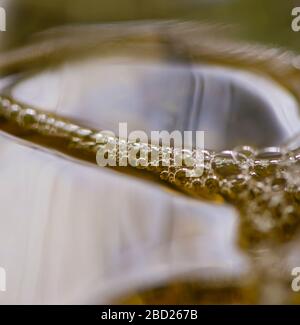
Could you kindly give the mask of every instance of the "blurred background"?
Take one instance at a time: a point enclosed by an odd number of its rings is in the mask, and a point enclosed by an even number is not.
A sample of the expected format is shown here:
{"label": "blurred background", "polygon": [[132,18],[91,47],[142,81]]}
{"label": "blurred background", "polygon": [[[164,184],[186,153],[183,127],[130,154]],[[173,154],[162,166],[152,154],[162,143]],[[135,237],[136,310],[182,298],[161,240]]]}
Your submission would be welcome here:
{"label": "blurred background", "polygon": [[227,24],[231,25],[230,32],[234,36],[241,39],[290,48],[300,52],[300,33],[296,33],[291,30],[291,11],[293,7],[300,6],[300,0],[261,0],[257,1],[251,0],[78,0],[74,1],[70,0],[0,0],[0,5],[7,9],[7,33],[1,33],[1,40],[2,46],[13,47],[28,40],[33,33],[53,26],[77,23],[91,23],[157,19],[174,19],[204,21],[209,21]]}
{"label": "blurred background", "polygon": [[[35,33],[54,27],[73,24],[93,24],[131,21],[160,20],[172,20],[206,22],[220,24],[229,27],[222,31],[222,35],[248,42],[253,42],[276,47],[283,47],[300,53],[300,33],[293,32],[291,26],[293,18],[291,14],[293,8],[300,5],[300,0],[167,0],[42,0],[0,0],[0,5],[7,11],[7,31],[0,34],[0,41],[1,51],[12,49],[30,41]],[[86,95],[82,101],[86,106],[81,107],[80,96],[76,97],[81,91],[75,92],[70,105],[72,109],[76,108],[83,116],[88,115],[84,110],[87,106],[94,107],[85,99],[94,97]],[[79,78],[75,79],[70,68],[70,74],[65,74],[69,79],[67,85],[72,80],[71,86],[82,85],[82,77],[78,72]],[[150,90],[145,86],[146,91],[137,93],[145,102]],[[57,87],[58,97],[61,101],[60,92],[69,94],[62,88]],[[63,107],[66,102],[60,101],[61,106],[52,105],[60,114],[59,108]],[[247,97],[251,105],[258,106],[256,101],[252,102],[250,97]],[[79,179],[77,188],[81,191],[85,188],[81,186]],[[268,300],[275,295],[269,290]],[[255,114],[254,124],[258,124],[255,119],[259,120],[259,116]],[[86,78],[84,84],[89,85],[90,78]],[[53,255],[56,259],[57,250],[53,248]],[[84,222],[85,228],[92,232],[92,227],[88,228]],[[262,129],[265,137],[265,122]],[[36,87],[38,96],[42,92]],[[98,239],[98,234],[95,230],[94,235]],[[171,86],[169,92],[175,93]],[[79,103],[77,108],[72,102]],[[93,88],[85,86],[89,91]],[[120,215],[116,207],[116,215]],[[157,91],[153,92],[158,98]],[[51,93],[50,99],[55,98]],[[168,80],[159,78],[154,80]],[[136,211],[134,204],[132,211]],[[48,86],[44,88],[49,92]],[[163,95],[167,93],[164,88]],[[80,234],[81,228],[77,227]],[[212,212],[218,214],[218,210]],[[278,300],[281,294],[277,294]],[[79,87],[74,89],[84,89]],[[95,93],[99,93],[97,88]]]}

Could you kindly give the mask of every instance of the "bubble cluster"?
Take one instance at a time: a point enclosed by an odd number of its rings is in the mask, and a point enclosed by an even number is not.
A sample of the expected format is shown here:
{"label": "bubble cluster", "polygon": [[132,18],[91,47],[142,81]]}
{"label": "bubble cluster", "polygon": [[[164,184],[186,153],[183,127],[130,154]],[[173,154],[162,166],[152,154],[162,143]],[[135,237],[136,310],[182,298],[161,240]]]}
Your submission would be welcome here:
{"label": "bubble cluster", "polygon": [[[25,107],[21,104],[2,96],[0,100],[0,116],[14,122],[20,127],[34,131],[42,135],[60,137],[68,140],[70,147],[95,153],[103,151],[106,158],[115,159],[116,165],[121,166],[128,160],[133,168],[146,170],[159,176],[161,180],[192,196],[220,202],[225,201],[230,203],[237,207],[241,213],[244,232],[249,243],[258,243],[260,239],[271,238],[278,240],[285,240],[290,238],[297,229],[299,223],[300,207],[300,150],[295,149],[288,151],[278,147],[273,147],[257,150],[252,147],[246,146],[238,147],[230,151],[215,152],[203,150],[201,156],[197,155],[195,150],[189,150],[132,142],[116,138],[104,132],[97,131],[82,127],[53,115],[47,114],[36,109]],[[177,159],[178,155],[184,156],[183,165],[179,165]],[[126,151],[120,150],[126,147]]]}

